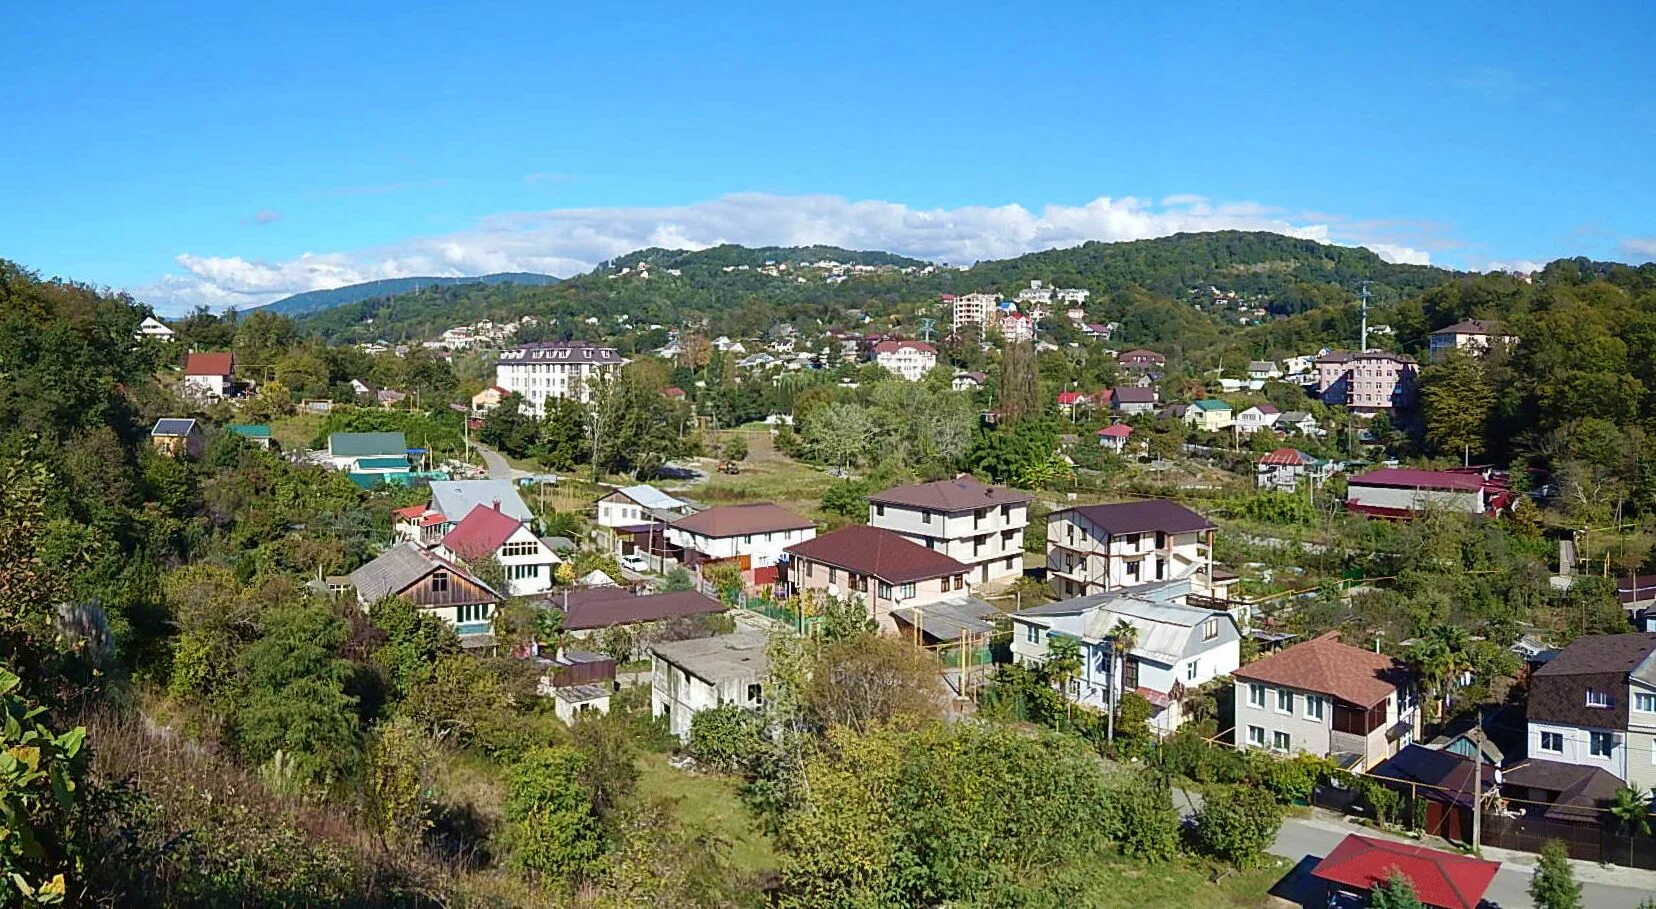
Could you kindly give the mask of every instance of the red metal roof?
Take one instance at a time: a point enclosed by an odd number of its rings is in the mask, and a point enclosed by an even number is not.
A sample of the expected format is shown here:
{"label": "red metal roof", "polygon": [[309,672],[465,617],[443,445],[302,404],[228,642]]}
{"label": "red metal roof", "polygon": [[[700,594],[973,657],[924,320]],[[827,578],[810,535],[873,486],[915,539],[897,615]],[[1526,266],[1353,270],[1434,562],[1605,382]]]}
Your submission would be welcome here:
{"label": "red metal roof", "polygon": [[523,522],[487,505],[478,505],[446,534],[442,540],[443,546],[467,560],[485,557],[495,552],[513,534],[523,527]]}
{"label": "red metal roof", "polygon": [[1450,490],[1471,492],[1483,489],[1490,484],[1482,477],[1476,474],[1426,470],[1422,469],[1384,467],[1350,478],[1347,485],[1358,485],[1416,489]]}
{"label": "red metal roof", "polygon": [[1122,424],[1114,424],[1099,430],[1096,435],[1118,438],[1125,438],[1130,436],[1133,431],[1132,427]]}
{"label": "red metal roof", "polygon": [[1371,890],[1398,872],[1409,879],[1421,903],[1440,909],[1477,909],[1499,868],[1501,863],[1351,833],[1311,871],[1314,877],[1361,891]]}
{"label": "red metal roof", "polygon": [[935,353],[935,347],[929,343],[910,340],[884,340],[876,344],[873,349],[877,353],[897,352],[903,349],[912,349],[924,352]]}
{"label": "red metal roof", "polygon": [[219,352],[215,353],[191,353],[186,356],[184,373],[188,376],[230,376],[233,372],[233,354],[229,352]]}
{"label": "red metal roof", "polygon": [[392,512],[397,516],[407,518],[414,518],[419,517],[424,514],[426,510],[426,506],[414,505],[396,509]]}
{"label": "red metal roof", "polygon": [[1263,456],[1259,463],[1268,466],[1307,466],[1314,463],[1314,459],[1303,452],[1296,449],[1286,447],[1277,449]]}
{"label": "red metal roof", "polygon": [[864,525],[852,525],[786,548],[791,555],[881,579],[889,583],[904,583],[965,574],[968,567],[943,553],[915,543],[890,530]]}
{"label": "red metal roof", "polygon": [[1091,400],[1087,394],[1073,391],[1065,391],[1058,394],[1056,398],[1057,404],[1063,406],[1087,402]]}

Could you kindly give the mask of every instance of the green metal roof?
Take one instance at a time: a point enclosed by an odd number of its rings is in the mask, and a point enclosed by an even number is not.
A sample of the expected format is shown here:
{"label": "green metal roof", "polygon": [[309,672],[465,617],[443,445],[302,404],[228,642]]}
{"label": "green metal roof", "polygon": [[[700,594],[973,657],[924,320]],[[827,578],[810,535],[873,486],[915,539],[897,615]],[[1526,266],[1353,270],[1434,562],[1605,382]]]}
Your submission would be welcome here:
{"label": "green metal roof", "polygon": [[329,435],[329,450],[332,455],[339,457],[397,456],[406,457],[407,445],[404,434],[400,432],[336,432]]}
{"label": "green metal roof", "polygon": [[395,457],[391,456],[383,457],[369,457],[356,459],[355,466],[359,471],[372,470],[400,470],[406,472],[409,468],[409,463],[406,456]]}
{"label": "green metal roof", "polygon": [[1222,400],[1210,399],[1205,399],[1194,402],[1193,406],[1202,410],[1226,410],[1230,409],[1230,405]]}
{"label": "green metal roof", "polygon": [[264,424],[231,424],[226,427],[227,432],[249,438],[271,438],[271,427]]}

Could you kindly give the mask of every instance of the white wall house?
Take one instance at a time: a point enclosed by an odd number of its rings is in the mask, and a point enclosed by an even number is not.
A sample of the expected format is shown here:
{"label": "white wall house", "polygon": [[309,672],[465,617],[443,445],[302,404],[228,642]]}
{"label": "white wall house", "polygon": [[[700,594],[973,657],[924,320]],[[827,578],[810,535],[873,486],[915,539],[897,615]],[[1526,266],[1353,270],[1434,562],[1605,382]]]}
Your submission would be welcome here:
{"label": "white wall house", "polygon": [[689,513],[690,505],[648,484],[640,484],[616,489],[599,499],[596,512],[596,524],[610,528],[637,526],[659,520],[668,520]]}
{"label": "white wall house", "polygon": [[1047,569],[1055,594],[1064,598],[1111,592],[1163,581],[1191,578],[1197,595],[1217,595],[1212,582],[1212,521],[1183,506],[1160,499],[1118,504],[1079,506],[1052,512],[1047,517]]}
{"label": "white wall house", "polygon": [[[1170,733],[1183,724],[1182,693],[1232,672],[1240,665],[1240,630],[1230,613],[1193,607],[1185,603],[1192,585],[1186,580],[1136,588],[1130,592],[1090,595],[1013,612],[1011,649],[1015,663],[1038,664],[1048,657],[1054,637],[1070,637],[1079,641],[1082,669],[1066,694],[1078,703],[1102,709],[1125,691],[1135,691],[1149,700],[1155,710],[1151,725],[1160,734]],[[1133,628],[1136,638],[1118,665],[1114,631],[1121,622]]]}
{"label": "white wall house", "polygon": [[812,539],[816,536],[816,524],[810,520],[769,503],[718,506],[677,519],[667,526],[668,542],[685,549],[687,564],[695,565],[707,561],[746,558],[751,569],[772,568],[786,547]]}
{"label": "white wall house", "polygon": [[768,679],[767,635],[756,630],[652,645],[651,713],[665,718],[670,731],[682,740],[688,738],[694,716],[701,711],[731,704],[758,711],[765,708],[764,690]]}
{"label": "white wall house", "polygon": [[934,345],[920,341],[904,340],[885,340],[874,344],[874,357],[876,364],[909,381],[918,381],[937,365],[937,354]]}
{"label": "white wall house", "polygon": [[1580,637],[1531,675],[1527,711],[1528,755],[1531,761],[1548,761],[1602,770],[1635,787],[1646,788],[1656,781],[1656,650],[1656,633],[1643,632]]}
{"label": "white wall house", "polygon": [[1458,350],[1474,356],[1488,352],[1495,345],[1509,347],[1516,343],[1517,339],[1503,333],[1497,323],[1484,320],[1465,320],[1429,334],[1429,352],[1432,359],[1441,361],[1452,351]]}
{"label": "white wall house", "polygon": [[141,322],[136,334],[140,338],[154,338],[158,340],[169,341],[174,340],[175,336],[174,330],[152,316],[146,316]]}
{"label": "white wall house", "polygon": [[1028,524],[1031,496],[1013,490],[989,486],[966,474],[953,479],[894,487],[869,496],[869,525],[894,531],[915,543],[940,552],[968,566],[970,583],[981,584],[1013,579],[1023,574],[1024,531]]}
{"label": "white wall house", "polygon": [[223,398],[231,389],[234,379],[234,354],[229,352],[211,353],[189,353],[185,360],[183,384],[187,391],[206,398]]}
{"label": "white wall house", "polygon": [[1503,486],[1493,483],[1477,472],[1443,471],[1385,467],[1351,477],[1348,481],[1346,507],[1348,511],[1383,517],[1406,517],[1429,510],[1451,511],[1472,514],[1499,513],[1511,503],[1512,492]]}
{"label": "white wall house", "polygon": [[543,417],[547,399],[568,399],[586,403],[591,399],[590,379],[612,371],[626,362],[615,349],[583,342],[541,342],[517,346],[503,351],[496,363],[496,385],[508,392],[519,393],[524,399],[523,412]]}
{"label": "white wall house", "polygon": [[1281,415],[1280,410],[1271,404],[1252,405],[1235,415],[1236,431],[1243,437],[1249,436],[1261,430],[1273,428]]}
{"label": "white wall house", "polygon": [[437,552],[447,558],[458,559],[474,568],[478,563],[493,558],[501,564],[505,581],[505,593],[510,596],[528,596],[549,591],[556,584],[555,569],[563,561],[535,535],[527,522],[516,519],[493,507],[478,505],[443,537]]}

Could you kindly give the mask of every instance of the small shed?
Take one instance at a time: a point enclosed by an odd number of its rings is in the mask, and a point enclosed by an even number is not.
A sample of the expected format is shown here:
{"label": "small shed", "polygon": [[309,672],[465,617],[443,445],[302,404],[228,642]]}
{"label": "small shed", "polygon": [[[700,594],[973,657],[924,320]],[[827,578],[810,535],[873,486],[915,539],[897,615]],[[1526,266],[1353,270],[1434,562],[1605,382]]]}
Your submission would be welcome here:
{"label": "small shed", "polygon": [[1435,909],[1478,909],[1501,863],[1351,833],[1311,870],[1311,875],[1325,884],[1332,904],[1339,895],[1365,897],[1375,888],[1398,873],[1410,881],[1420,902]]}

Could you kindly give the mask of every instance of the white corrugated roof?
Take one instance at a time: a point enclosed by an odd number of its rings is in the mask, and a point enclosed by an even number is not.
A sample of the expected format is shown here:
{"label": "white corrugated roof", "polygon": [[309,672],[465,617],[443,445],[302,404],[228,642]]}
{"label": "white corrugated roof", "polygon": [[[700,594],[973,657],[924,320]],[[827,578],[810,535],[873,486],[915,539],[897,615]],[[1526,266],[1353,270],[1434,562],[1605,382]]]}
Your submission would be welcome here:
{"label": "white corrugated roof", "polygon": [[685,508],[687,504],[648,484],[641,484],[619,488],[618,492],[647,508],[667,510],[675,510]]}

